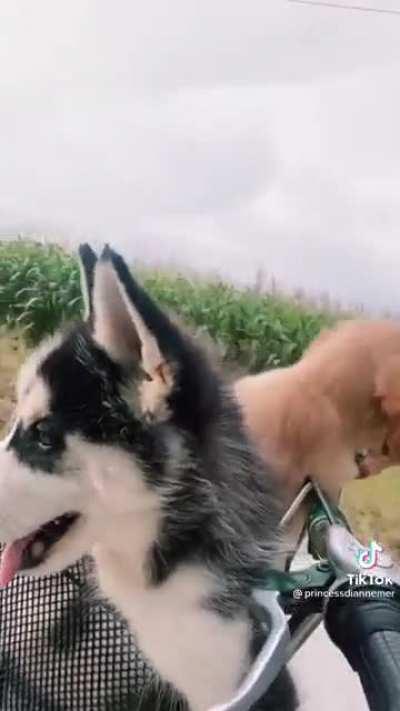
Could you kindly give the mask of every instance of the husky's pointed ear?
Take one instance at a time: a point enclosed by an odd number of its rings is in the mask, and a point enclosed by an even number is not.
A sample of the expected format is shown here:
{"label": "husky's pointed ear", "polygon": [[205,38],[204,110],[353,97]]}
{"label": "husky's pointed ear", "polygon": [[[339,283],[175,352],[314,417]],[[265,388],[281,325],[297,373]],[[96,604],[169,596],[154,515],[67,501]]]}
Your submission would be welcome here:
{"label": "husky's pointed ear", "polygon": [[83,316],[84,320],[91,318],[93,310],[93,303],[92,298],[93,292],[95,267],[98,260],[97,256],[89,244],[82,244],[79,248],[79,262],[81,274],[81,286],[84,303],[84,309]]}
{"label": "husky's pointed ear", "polygon": [[142,388],[143,409],[149,414],[156,415],[155,410],[162,411],[166,399],[173,389],[175,368],[178,360],[175,356],[181,353],[182,339],[177,328],[136,282],[124,260],[107,246],[95,268],[93,295],[93,335],[96,342],[117,362],[125,368],[140,370],[145,376]]}
{"label": "husky's pointed ear", "polygon": [[138,386],[131,391],[129,384],[125,396],[135,410],[138,405],[146,418],[158,421],[173,417],[176,424],[198,434],[212,411],[219,406],[219,381],[201,350],[167,315],[136,282],[123,258],[107,247],[96,265],[94,274],[92,331],[95,341],[119,364]]}

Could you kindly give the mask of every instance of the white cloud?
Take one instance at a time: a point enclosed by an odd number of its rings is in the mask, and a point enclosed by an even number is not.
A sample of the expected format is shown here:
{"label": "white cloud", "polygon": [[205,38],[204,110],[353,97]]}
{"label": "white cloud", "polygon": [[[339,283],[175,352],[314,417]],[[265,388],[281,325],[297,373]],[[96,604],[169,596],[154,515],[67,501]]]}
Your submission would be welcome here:
{"label": "white cloud", "polygon": [[220,271],[242,282],[251,280],[260,266],[288,287],[302,286],[312,291],[329,291],[340,299],[397,309],[396,263],[400,263],[398,231],[400,224],[400,145],[398,138],[400,103],[396,90],[400,65],[400,18],[298,6],[279,0],[218,0],[131,3],[126,0],[114,4],[101,0],[71,0],[68,4],[5,0],[0,8],[0,85],[2,108],[0,115],[0,233],[17,229],[50,230],[76,240],[80,237],[114,241],[131,255],[150,261],[171,261],[206,271]]}

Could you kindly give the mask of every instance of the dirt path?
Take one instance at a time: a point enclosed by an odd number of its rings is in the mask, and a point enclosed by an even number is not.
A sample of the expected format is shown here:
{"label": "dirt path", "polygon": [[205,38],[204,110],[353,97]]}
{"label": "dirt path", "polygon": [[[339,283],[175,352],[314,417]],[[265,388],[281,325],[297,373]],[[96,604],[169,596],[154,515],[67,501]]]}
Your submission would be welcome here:
{"label": "dirt path", "polygon": [[301,705],[298,711],[361,711],[368,711],[368,707],[358,678],[342,655],[330,641],[321,625],[314,633],[294,658],[290,666],[297,687]]}
{"label": "dirt path", "polygon": [[0,335],[0,435],[11,414],[14,401],[15,385],[15,379],[17,370],[26,355],[26,350],[21,341],[16,338]]}

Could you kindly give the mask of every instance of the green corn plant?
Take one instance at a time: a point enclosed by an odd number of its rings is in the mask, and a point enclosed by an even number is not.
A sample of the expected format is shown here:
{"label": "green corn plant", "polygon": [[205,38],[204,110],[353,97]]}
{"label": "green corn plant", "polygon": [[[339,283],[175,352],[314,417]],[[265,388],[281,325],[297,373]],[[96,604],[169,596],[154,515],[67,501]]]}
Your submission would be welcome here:
{"label": "green corn plant", "polygon": [[[261,294],[250,289],[240,290],[220,281],[201,281],[163,272],[146,270],[140,274],[144,285],[161,305],[176,313],[190,326],[206,333],[219,345],[226,361],[240,365],[253,372],[266,368],[288,365],[296,361],[321,328],[334,322],[335,316],[330,313],[304,306],[289,298],[272,293]],[[35,344],[46,334],[53,332],[62,322],[78,317],[82,307],[79,278],[79,270],[76,259],[57,246],[15,241],[0,244],[0,324],[23,333],[28,344]]]}

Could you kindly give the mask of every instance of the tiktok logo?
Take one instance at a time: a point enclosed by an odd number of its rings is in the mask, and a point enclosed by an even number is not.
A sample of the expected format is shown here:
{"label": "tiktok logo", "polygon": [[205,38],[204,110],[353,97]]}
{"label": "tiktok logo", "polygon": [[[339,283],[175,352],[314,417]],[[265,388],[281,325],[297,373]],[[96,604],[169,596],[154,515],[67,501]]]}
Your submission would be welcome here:
{"label": "tiktok logo", "polygon": [[383,547],[373,540],[370,544],[368,548],[361,548],[357,553],[357,558],[359,565],[362,569],[368,570],[373,568],[378,565],[379,558],[379,554],[383,552]]}

